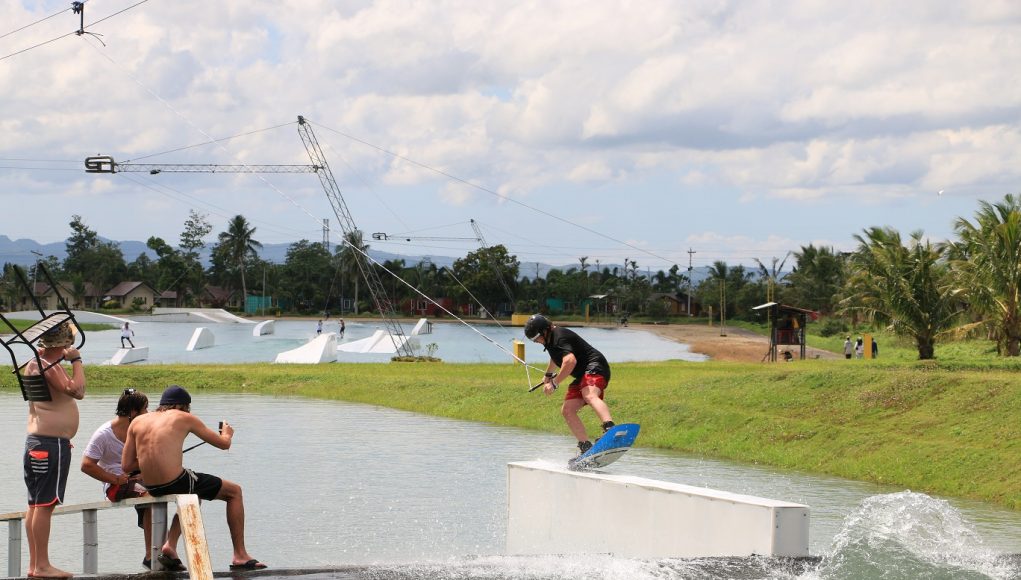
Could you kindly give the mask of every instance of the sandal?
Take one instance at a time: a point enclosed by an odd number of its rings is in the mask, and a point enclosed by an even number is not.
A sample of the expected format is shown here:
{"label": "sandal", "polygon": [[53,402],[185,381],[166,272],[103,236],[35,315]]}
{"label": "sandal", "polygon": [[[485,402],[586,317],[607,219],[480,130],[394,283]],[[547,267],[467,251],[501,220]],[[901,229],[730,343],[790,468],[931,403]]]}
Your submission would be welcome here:
{"label": "sandal", "polygon": [[171,557],[162,553],[157,556],[157,559],[163,567],[165,571],[172,572],[182,572],[186,570],[181,559]]}

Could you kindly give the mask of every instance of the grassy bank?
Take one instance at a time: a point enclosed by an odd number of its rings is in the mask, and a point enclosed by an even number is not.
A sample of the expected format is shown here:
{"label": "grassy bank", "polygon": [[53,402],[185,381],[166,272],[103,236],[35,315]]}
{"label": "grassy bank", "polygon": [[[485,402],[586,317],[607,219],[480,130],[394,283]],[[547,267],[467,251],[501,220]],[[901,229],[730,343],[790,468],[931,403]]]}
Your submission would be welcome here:
{"label": "grassy bank", "polygon": [[[1021,383],[1015,362],[967,363],[849,362],[841,360],[766,365],[754,364],[660,362],[616,364],[608,398],[616,420],[642,423],[639,444],[895,485],[918,491],[985,500],[1021,510]],[[258,365],[88,367],[90,389],[111,391],[134,386],[154,395],[169,383],[188,385],[200,406],[203,390],[311,397],[377,404],[423,413],[568,434],[558,413],[559,399],[526,392],[527,382],[521,367],[491,364],[406,364]],[[17,389],[11,375],[4,371],[3,390]],[[587,412],[582,414],[593,431],[597,421]]]}

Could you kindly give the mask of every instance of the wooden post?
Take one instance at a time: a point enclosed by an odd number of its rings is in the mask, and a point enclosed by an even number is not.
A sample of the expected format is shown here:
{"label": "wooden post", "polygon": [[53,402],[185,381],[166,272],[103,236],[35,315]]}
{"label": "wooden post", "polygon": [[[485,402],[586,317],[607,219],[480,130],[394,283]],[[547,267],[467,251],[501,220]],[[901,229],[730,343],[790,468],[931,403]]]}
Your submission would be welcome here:
{"label": "wooden post", "polygon": [[98,515],[97,510],[92,509],[82,511],[83,525],[83,573],[93,575],[98,574],[98,554],[99,548],[98,525]]}
{"label": "wooden post", "polygon": [[213,576],[200,508],[198,496],[193,494],[177,495],[177,511],[182,531],[188,562],[189,576],[191,580],[213,580]]}
{"label": "wooden post", "polygon": [[163,570],[163,566],[158,559],[167,534],[167,503],[163,502],[160,502],[151,504],[151,543],[149,556],[151,561],[151,570],[154,572]]}
{"label": "wooden post", "polygon": [[7,576],[12,578],[21,576],[20,560],[21,555],[22,519],[12,519],[8,521],[8,557]]}

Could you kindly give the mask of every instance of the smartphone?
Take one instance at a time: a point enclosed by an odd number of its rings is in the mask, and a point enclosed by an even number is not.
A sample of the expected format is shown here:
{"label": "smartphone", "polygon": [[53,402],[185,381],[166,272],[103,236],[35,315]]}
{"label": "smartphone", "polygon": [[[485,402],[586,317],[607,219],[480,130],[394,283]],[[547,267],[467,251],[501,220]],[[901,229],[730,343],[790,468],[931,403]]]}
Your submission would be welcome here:
{"label": "smartphone", "polygon": [[222,433],[224,422],[222,421],[220,421],[218,427],[220,435]]}

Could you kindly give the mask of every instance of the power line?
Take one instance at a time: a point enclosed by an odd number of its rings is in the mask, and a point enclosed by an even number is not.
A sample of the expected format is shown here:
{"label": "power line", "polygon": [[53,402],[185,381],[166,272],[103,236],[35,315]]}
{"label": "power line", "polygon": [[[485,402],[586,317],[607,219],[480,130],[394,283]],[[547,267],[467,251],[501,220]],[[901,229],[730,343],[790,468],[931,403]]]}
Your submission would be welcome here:
{"label": "power line", "polygon": [[1,39],[26,29],[63,13],[71,9],[70,7],[36,21],[4,34],[0,35],[0,39]]}
{"label": "power line", "polygon": [[[81,36],[85,33],[85,29],[90,28],[106,20],[123,13],[149,1],[150,0],[141,0],[139,2],[91,23],[87,26],[83,24],[79,29],[18,51],[7,55],[0,58],[1,61],[9,58],[62,39],[68,36],[75,35]],[[80,7],[84,2],[73,4]],[[57,14],[61,14],[65,11],[63,11]]]}
{"label": "power line", "polygon": [[393,157],[433,172],[506,201],[520,206],[598,236],[628,247],[636,251],[664,260],[669,261],[668,259],[648,251],[642,248],[580,224],[571,221],[541,209],[504,195],[478,184],[426,164],[422,163],[345,133],[331,128],[316,124],[326,130],[331,131],[348,139],[370,147]]}

